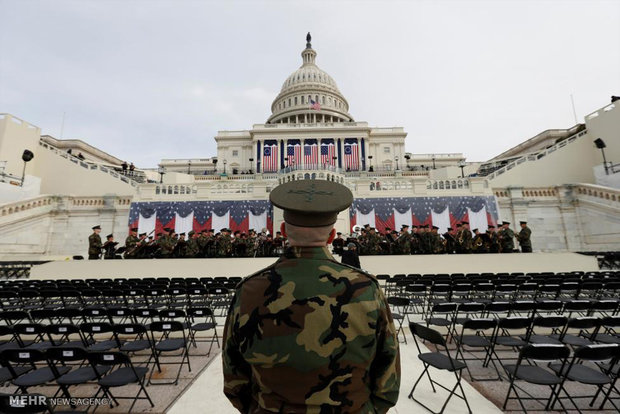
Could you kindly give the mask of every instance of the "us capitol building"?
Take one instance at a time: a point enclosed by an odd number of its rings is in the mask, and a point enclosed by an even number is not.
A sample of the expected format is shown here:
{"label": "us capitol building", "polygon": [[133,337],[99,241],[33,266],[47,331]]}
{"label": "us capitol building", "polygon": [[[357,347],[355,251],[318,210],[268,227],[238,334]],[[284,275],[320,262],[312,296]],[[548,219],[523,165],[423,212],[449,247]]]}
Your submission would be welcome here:
{"label": "us capitol building", "polygon": [[[533,231],[532,240],[535,251],[620,251],[620,165],[613,164],[620,161],[620,102],[612,102],[585,116],[583,122],[565,129],[549,129],[484,162],[468,162],[464,154],[417,154],[405,152],[406,131],[401,127],[370,127],[367,122],[355,120],[349,109],[349,103],[331,76],[316,65],[317,56],[308,33],[306,46],[301,53],[301,66],[287,77],[271,106],[271,114],[264,124],[254,124],[250,130],[220,131],[216,134],[217,156],[187,159],[162,159],[159,165],[122,173],[122,160],[78,139],[59,139],[42,134],[38,127],[11,114],[0,114],[0,259],[59,258],[85,254],[91,226],[100,223],[104,233],[114,233],[122,242],[129,226],[138,226],[142,231],[155,233],[166,225],[183,231],[227,227],[241,231],[264,227],[273,232],[279,227],[283,214],[268,203],[269,192],[278,184],[293,180],[333,180],[347,185],[356,197],[352,208],[340,214],[336,227],[345,234],[366,223],[379,229],[398,228],[403,224],[436,224],[442,230],[465,218],[481,231],[498,222],[527,220]],[[25,150],[32,152],[33,158],[26,162],[21,158]]]}

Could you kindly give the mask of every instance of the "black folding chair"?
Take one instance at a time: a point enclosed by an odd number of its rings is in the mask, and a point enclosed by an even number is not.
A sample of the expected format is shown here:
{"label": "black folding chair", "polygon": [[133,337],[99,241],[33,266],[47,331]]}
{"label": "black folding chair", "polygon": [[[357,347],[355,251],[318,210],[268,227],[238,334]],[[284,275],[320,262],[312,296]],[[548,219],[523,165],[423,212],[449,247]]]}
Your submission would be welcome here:
{"label": "black folding chair", "polygon": [[[472,381],[489,381],[502,380],[497,366],[492,358],[490,358],[493,344],[493,337],[497,324],[496,319],[486,318],[470,319],[463,322],[460,335],[454,337],[456,341],[457,349],[455,358],[466,363],[466,369]],[[487,367],[490,361],[497,373],[497,377],[490,378],[486,377],[475,377],[472,373],[469,365],[466,361],[480,361],[483,367]],[[470,358],[465,358],[465,353],[470,354]]]}
{"label": "black folding chair", "polygon": [[82,347],[59,347],[57,348],[49,348],[46,352],[46,354],[50,368],[59,372],[64,367],[70,364],[75,366],[75,368],[56,379],[56,383],[59,385],[59,389],[54,395],[55,398],[60,391],[70,400],[72,397],[69,391],[69,387],[88,383],[97,379],[109,371],[110,367],[105,365],[98,365],[94,366],[89,363],[88,356],[88,352]]}
{"label": "black folding chair", "polygon": [[[456,396],[464,400],[470,414],[472,412],[461,384],[462,374],[462,370],[467,367],[464,362],[452,358],[448,349],[444,337],[437,331],[417,323],[410,323],[409,326],[414,338],[415,343],[419,353],[418,357],[424,365],[424,369],[416,381],[408,397],[412,399],[432,413],[437,414],[443,413],[452,396]],[[426,375],[430,382],[433,392],[436,392],[435,385],[449,392],[449,394],[439,412],[435,412],[426,405],[414,397],[415,390],[420,381]],[[456,380],[456,385],[451,389],[432,379],[429,370],[430,367],[441,370],[446,370],[454,373]],[[438,347],[442,347],[445,352],[427,352],[423,353],[418,342],[417,337]],[[460,394],[456,391],[460,388]]]}
{"label": "black folding chair", "polygon": [[[148,371],[148,367],[134,366],[129,356],[121,352],[88,352],[88,358],[92,366],[108,366],[112,369],[104,376],[99,376],[98,381],[99,389],[93,398],[97,398],[101,392],[104,397],[110,398],[119,406],[118,399],[129,399],[133,401],[128,411],[130,413],[138,400],[149,400],[151,407],[155,407],[145,388],[145,378]],[[117,387],[122,387],[135,383],[139,385],[138,393],[133,397],[123,397],[113,396],[110,389]],[[145,397],[140,397],[140,393],[144,393]]]}
{"label": "black folding chair", "polygon": [[[155,382],[152,380],[154,369],[150,374],[148,383],[156,385],[171,384],[177,384],[185,360],[191,373],[188,344],[185,331],[185,324],[178,321],[157,321],[150,324],[151,337],[154,339],[155,360],[158,367],[158,371],[161,372],[161,364],[178,364],[179,367],[174,381],[159,381]],[[165,353],[175,352],[180,351],[179,355],[172,355],[175,357],[181,356],[181,362],[170,361],[168,362],[163,362],[161,357]],[[172,333],[180,334],[180,337],[171,337]]]}
{"label": "black folding chair", "polygon": [[[523,411],[528,412],[522,400],[534,400],[539,401],[542,399],[532,395],[515,384],[517,380],[536,385],[549,386],[551,390],[551,394],[543,410],[548,410],[557,393],[562,380],[556,373],[530,362],[531,361],[544,362],[550,363],[555,362],[559,363],[560,373],[563,369],[570,354],[570,349],[564,345],[536,344],[531,344],[523,347],[520,351],[516,366],[515,364],[503,365],[505,369],[510,381],[509,389],[502,408],[506,410],[507,404],[510,399],[517,399]],[[517,391],[519,388],[527,397],[521,396]],[[514,390],[515,397],[509,397]],[[561,405],[565,409],[560,400]]]}
{"label": "black folding chair", "polygon": [[[197,348],[197,342],[204,342],[209,343],[209,350],[204,354],[195,354],[199,356],[209,356],[214,342],[220,347],[218,334],[217,333],[217,326],[214,315],[211,309],[206,307],[190,307],[187,311],[189,330],[189,338],[194,347]],[[212,335],[208,337],[196,337],[199,332],[207,333],[212,330]]]}
{"label": "black folding chair", "polygon": [[[576,349],[570,364],[565,364],[563,368],[560,364],[550,364],[550,368],[555,372],[562,377],[562,382],[559,387],[556,397],[549,407],[552,410],[556,402],[560,399],[560,391],[564,393],[578,411],[581,411],[573,399],[582,398],[593,398],[588,406],[592,407],[597,397],[603,390],[603,386],[609,386],[608,391],[603,394],[604,398],[598,410],[602,410],[607,400],[613,405],[616,410],[620,412],[619,407],[615,405],[609,396],[612,391],[619,392],[615,385],[618,377],[613,378],[594,363],[610,362],[611,367],[616,364],[620,355],[620,345],[616,344],[604,344],[600,345],[589,345]],[[583,384],[596,386],[598,391],[593,395],[575,395],[575,390],[571,389],[570,394],[564,387],[565,381],[574,381]],[[589,362],[593,364],[586,364]]]}
{"label": "black folding chair", "polygon": [[[64,366],[54,369],[50,368],[47,363],[47,357],[46,352],[38,349],[8,349],[0,352],[0,358],[9,370],[13,378],[12,383],[19,388],[22,393],[27,394],[29,387],[40,386],[55,380],[70,371],[70,367]],[[29,371],[18,376],[19,371],[23,371],[25,367],[30,367]],[[45,363],[44,367],[36,367],[36,363]]]}
{"label": "black folding chair", "polygon": [[405,344],[407,343],[406,336],[402,326],[405,319],[408,318],[407,312],[410,305],[410,301],[409,298],[401,297],[388,297],[387,301],[390,306],[392,313],[392,317],[394,321],[398,323],[397,332],[397,338],[401,333]]}
{"label": "black folding chair", "polygon": [[597,342],[611,344],[620,344],[620,316],[608,316],[601,319],[601,325],[599,331],[592,338],[592,340]]}

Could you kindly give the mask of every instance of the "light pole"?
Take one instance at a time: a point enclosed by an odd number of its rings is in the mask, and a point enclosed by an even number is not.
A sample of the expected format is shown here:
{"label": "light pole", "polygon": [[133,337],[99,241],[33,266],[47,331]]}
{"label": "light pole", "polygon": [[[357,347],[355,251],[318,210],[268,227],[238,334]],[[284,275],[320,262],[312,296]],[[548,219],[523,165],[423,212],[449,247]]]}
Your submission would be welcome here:
{"label": "light pole", "polygon": [[432,157],[433,169],[436,169],[435,158],[434,154]]}
{"label": "light pole", "polygon": [[606,145],[605,143],[601,138],[597,138],[594,142],[597,148],[601,150],[604,163],[604,168],[606,175],[609,175],[608,167],[604,150],[605,147],[606,149]]}
{"label": "light pole", "polygon": [[399,170],[399,163],[398,165],[399,157],[397,156],[395,156],[396,166],[396,170]]}
{"label": "light pole", "polygon": [[461,178],[465,178],[464,175],[464,168],[466,165],[467,164],[463,161],[460,161],[458,165],[461,169]]}
{"label": "light pole", "polygon": [[333,156],[332,158],[333,162],[333,167],[336,168],[337,168],[337,156]]}
{"label": "light pole", "polygon": [[224,168],[223,172],[225,176],[226,174],[226,169],[227,161],[225,158],[223,161]]}
{"label": "light pole", "polygon": [[373,156],[372,155],[368,155],[369,162],[370,166],[369,164],[369,170],[370,172],[374,171],[372,164],[372,160]]}
{"label": "light pole", "polygon": [[249,158],[249,160],[251,164],[250,172],[252,175],[253,171],[253,166],[254,158]]}
{"label": "light pole", "polygon": [[23,187],[23,185],[25,178],[25,174],[26,164],[34,158],[34,156],[33,152],[27,149],[23,151],[22,158],[22,159],[24,163],[21,182],[19,187]]}
{"label": "light pole", "polygon": [[187,173],[188,175],[191,174],[191,160],[189,160],[188,163],[188,171]]}
{"label": "light pole", "polygon": [[163,183],[163,176],[165,173],[165,168],[163,166],[159,166],[158,168],[158,172],[160,175],[160,184]]}

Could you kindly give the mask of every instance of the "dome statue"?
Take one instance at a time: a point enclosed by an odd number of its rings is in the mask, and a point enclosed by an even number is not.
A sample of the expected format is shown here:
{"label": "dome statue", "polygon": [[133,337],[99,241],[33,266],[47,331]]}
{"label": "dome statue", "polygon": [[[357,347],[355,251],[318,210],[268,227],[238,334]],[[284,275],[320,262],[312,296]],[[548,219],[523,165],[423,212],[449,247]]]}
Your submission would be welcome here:
{"label": "dome statue", "polygon": [[283,84],[280,92],[273,102],[271,108],[272,114],[267,121],[268,124],[283,123],[315,123],[352,122],[353,118],[348,112],[349,106],[347,101],[339,90],[333,78],[315,64],[317,52],[312,49],[310,32],[306,37],[306,47],[302,52],[302,65],[287,78]]}

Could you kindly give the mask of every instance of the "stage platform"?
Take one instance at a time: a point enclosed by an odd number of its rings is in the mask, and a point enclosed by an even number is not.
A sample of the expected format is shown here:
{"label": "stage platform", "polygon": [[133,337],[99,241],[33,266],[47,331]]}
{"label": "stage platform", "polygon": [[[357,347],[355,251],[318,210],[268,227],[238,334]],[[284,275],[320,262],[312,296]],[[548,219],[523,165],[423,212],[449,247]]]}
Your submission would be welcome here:
{"label": "stage platform", "polygon": [[[399,273],[431,274],[435,273],[534,272],[599,271],[596,257],[573,253],[531,253],[525,254],[445,255],[387,256],[362,256],[360,259],[363,269],[374,274],[386,273],[391,275]],[[140,260],[54,261],[32,267],[30,279],[69,279],[102,278],[185,277],[232,276],[247,276],[275,262],[277,258],[224,258],[220,259],[156,259]]]}

